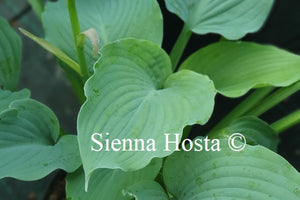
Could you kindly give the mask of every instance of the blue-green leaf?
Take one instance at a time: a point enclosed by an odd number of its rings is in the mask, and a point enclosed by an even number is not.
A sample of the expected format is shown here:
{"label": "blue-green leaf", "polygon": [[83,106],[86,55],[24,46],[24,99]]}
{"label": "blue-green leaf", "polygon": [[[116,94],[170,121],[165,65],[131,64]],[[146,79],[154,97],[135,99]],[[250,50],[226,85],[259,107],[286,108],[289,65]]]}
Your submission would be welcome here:
{"label": "blue-green leaf", "polygon": [[169,192],[178,199],[183,199],[194,200],[199,199],[203,200],[220,199],[239,199],[256,200],[260,199],[267,200],[281,199],[298,200],[300,197],[300,174],[284,159],[279,155],[259,145],[255,146],[247,145],[245,149],[239,152],[232,151],[229,147],[226,139],[222,139],[220,142],[221,151],[204,151],[198,152],[194,151],[188,152],[176,152],[166,159],[163,172],[165,183]]}
{"label": "blue-green leaf", "polygon": [[236,40],[242,38],[245,34],[257,31],[262,26],[268,15],[273,4],[273,0],[225,0],[165,0],[166,2],[167,9],[180,17],[185,23],[189,29],[196,33],[200,34],[215,33],[220,34],[226,38],[232,40]]}
{"label": "blue-green leaf", "polygon": [[[54,170],[59,168],[69,172],[76,170],[81,164],[76,136],[70,135],[66,135],[59,138],[59,126],[57,118],[49,108],[42,104],[32,99],[26,98],[28,93],[27,91],[23,92],[25,99],[22,99],[22,92],[8,94],[0,92],[0,96],[18,97],[10,103],[7,109],[0,111],[0,156],[1,160],[0,165],[0,178],[7,177],[12,177],[23,180],[35,180],[45,176]],[[4,99],[0,99],[0,105],[3,100]],[[4,101],[8,99],[7,97]]]}
{"label": "blue-green leaf", "polygon": [[136,200],[167,200],[169,199],[163,188],[156,182],[154,181],[143,181],[135,184],[124,190],[123,191],[124,194],[129,196],[130,197],[134,197],[135,199]]}
{"label": "blue-green leaf", "polygon": [[29,99],[30,95],[30,91],[26,89],[20,90],[22,91],[14,92],[2,90],[0,88],[0,113],[5,110],[9,108],[10,103],[16,100],[27,99]]}
{"label": "blue-green leaf", "polygon": [[[87,180],[96,168],[107,168],[127,170],[136,170],[145,167],[153,157],[163,157],[171,154],[175,148],[165,152],[165,133],[171,134],[170,138],[175,139],[174,134],[178,134],[180,140],[184,126],[197,123],[204,124],[208,121],[213,109],[214,103],[215,89],[213,83],[207,77],[185,69],[172,75],[170,61],[168,55],[157,45],[147,41],[132,39],[126,39],[105,46],[102,50],[102,56],[100,60],[95,66],[95,73],[87,82],[85,86],[85,92],[87,100],[80,110],[78,121],[78,136],[80,151]],[[110,143],[114,139],[129,139],[133,142],[133,146],[123,141],[121,145],[116,145],[119,150],[113,150]],[[142,139],[145,145],[135,145],[135,139]],[[93,139],[100,141],[104,145],[103,149],[99,150],[99,146]],[[107,140],[110,145],[105,145]],[[110,150],[106,151],[107,146]]]}
{"label": "blue-green leaf", "polygon": [[68,199],[77,200],[87,200],[91,199],[106,200],[128,200],[133,198],[125,196],[123,190],[142,181],[153,181],[158,173],[161,167],[162,163],[162,159],[154,159],[148,166],[140,170],[131,172],[123,172],[122,170],[114,169],[116,170],[108,169],[100,169],[96,170],[91,178],[89,186],[86,193],[84,189],[85,185],[85,180],[84,173],[81,167],[75,172],[67,175],[66,182],[66,191]]}

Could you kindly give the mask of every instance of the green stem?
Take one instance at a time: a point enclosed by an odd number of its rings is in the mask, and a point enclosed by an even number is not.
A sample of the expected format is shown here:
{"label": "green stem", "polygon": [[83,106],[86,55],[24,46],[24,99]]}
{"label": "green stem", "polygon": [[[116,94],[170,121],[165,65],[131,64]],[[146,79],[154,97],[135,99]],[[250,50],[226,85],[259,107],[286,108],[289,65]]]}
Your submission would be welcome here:
{"label": "green stem", "polygon": [[171,49],[170,57],[172,64],[173,71],[175,71],[179,61],[188,42],[190,38],[192,33],[188,28],[186,25],[184,25],[182,30],[172,50]]}
{"label": "green stem", "polygon": [[298,110],[294,112],[277,121],[272,124],[271,125],[271,126],[278,134],[290,128],[291,127],[300,123],[300,110]]}
{"label": "green stem", "polygon": [[261,104],[260,104],[252,110],[246,114],[248,115],[252,115],[259,116],[275,106],[288,97],[300,90],[300,81],[292,85],[287,87],[281,88],[276,91],[268,97],[263,100]]}
{"label": "green stem", "polygon": [[264,88],[258,89],[256,90],[251,94],[237,106],[226,116],[211,130],[209,134],[211,137],[215,135],[213,134],[216,134],[216,131],[227,126],[228,125],[235,119],[243,115],[258,104],[259,102],[274,90],[274,87],[266,87]]}
{"label": "green stem", "polygon": [[41,22],[41,17],[42,13],[44,10],[44,5],[42,0],[30,0],[27,2],[29,2],[32,8],[38,17]]}
{"label": "green stem", "polygon": [[84,82],[88,79],[90,75],[87,67],[85,55],[84,50],[84,45],[80,44],[79,45],[78,38],[81,32],[78,18],[76,8],[75,0],[67,0],[68,9],[69,11],[69,15],[71,23],[72,29],[75,45],[77,56],[78,62],[80,66],[81,71],[83,75]]}

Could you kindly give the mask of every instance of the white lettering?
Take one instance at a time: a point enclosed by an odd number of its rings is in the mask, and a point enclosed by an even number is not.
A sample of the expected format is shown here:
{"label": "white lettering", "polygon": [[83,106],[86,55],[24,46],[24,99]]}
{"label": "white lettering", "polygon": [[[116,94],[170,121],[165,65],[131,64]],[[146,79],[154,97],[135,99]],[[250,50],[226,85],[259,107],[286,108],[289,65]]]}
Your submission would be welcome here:
{"label": "white lettering", "polygon": [[176,138],[176,140],[174,141],[169,141],[169,135],[171,135],[166,133],[165,136],[165,147],[164,151],[171,151],[169,148],[169,144],[175,144],[175,151],[180,151],[178,147],[179,145],[179,138],[180,134],[175,134]]}
{"label": "white lettering", "polygon": [[95,133],[91,135],[91,138],[92,142],[93,142],[99,146],[98,148],[94,148],[93,144],[92,146],[91,144],[91,150],[93,151],[97,151],[95,152],[100,151],[101,151],[103,147],[103,145],[96,137],[96,136],[100,137],[101,140],[102,138],[102,134],[98,133]]}

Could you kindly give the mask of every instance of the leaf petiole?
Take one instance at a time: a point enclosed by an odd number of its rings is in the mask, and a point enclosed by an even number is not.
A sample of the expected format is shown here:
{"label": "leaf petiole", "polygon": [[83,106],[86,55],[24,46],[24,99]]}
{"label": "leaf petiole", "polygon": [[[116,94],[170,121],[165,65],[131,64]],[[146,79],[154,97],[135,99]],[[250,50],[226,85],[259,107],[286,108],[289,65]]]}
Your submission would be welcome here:
{"label": "leaf petiole", "polygon": [[284,87],[279,89],[266,98],[256,107],[247,113],[247,115],[252,115],[259,116],[275,106],[288,97],[300,90],[300,81],[299,81],[295,83],[294,84],[287,87]]}
{"label": "leaf petiole", "polygon": [[278,134],[290,128],[295,125],[300,123],[300,109],[288,115],[277,121],[272,124],[271,125],[271,126]]}
{"label": "leaf petiole", "polygon": [[213,133],[220,129],[223,128],[228,125],[235,119],[243,115],[253,108],[263,99],[274,90],[274,87],[266,87],[264,88],[258,89],[256,90],[251,94],[237,106],[226,116],[209,132],[210,137]]}
{"label": "leaf petiole", "polygon": [[84,50],[84,45],[80,44],[80,42],[78,42],[79,36],[81,32],[77,13],[76,8],[75,0],[67,0],[68,9],[69,11],[69,15],[71,23],[74,40],[74,42],[76,50],[77,57],[83,77],[84,82],[88,79],[90,75],[87,67],[85,55]]}
{"label": "leaf petiole", "polygon": [[173,72],[174,71],[175,71],[179,61],[188,42],[190,38],[192,33],[188,28],[186,24],[185,24],[172,50],[171,49],[170,57],[172,65]]}

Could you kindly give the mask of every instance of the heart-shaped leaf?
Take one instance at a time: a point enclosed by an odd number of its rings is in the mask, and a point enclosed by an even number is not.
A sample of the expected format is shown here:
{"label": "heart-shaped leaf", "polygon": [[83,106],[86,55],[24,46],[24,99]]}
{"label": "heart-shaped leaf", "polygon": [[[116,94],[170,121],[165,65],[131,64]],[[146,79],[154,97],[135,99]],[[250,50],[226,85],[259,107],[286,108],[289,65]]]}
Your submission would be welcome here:
{"label": "heart-shaped leaf", "polygon": [[164,178],[168,191],[178,199],[187,199],[192,200],[201,199],[205,200],[212,199],[239,199],[256,200],[261,199],[268,200],[281,199],[298,200],[300,197],[300,174],[287,161],[277,154],[261,146],[254,146],[246,145],[245,149],[239,152],[232,151],[228,146],[226,139],[220,140],[221,151],[217,152],[211,151],[206,151],[198,152],[194,151],[188,152],[176,152],[166,159],[163,171]]}
{"label": "heart-shaped leaf", "polygon": [[[34,100],[28,99],[22,99],[22,92],[9,94],[11,97],[19,95],[18,98],[22,100],[13,100],[7,109],[0,111],[0,156],[1,160],[0,167],[0,178],[7,177],[12,177],[23,180],[35,180],[45,176],[54,170],[60,168],[70,172],[76,170],[81,164],[76,136],[66,135],[59,138],[59,125],[56,117],[50,109],[44,105]],[[10,96],[5,93],[0,92],[0,96]],[[27,97],[27,91],[25,91],[25,97]]]}
{"label": "heart-shaped leaf", "polygon": [[13,90],[17,89],[17,84],[18,82],[20,69],[21,53],[21,40],[19,36],[17,34],[10,26],[6,21],[6,20],[0,17],[0,89]]}
{"label": "heart-shaped leaf", "polygon": [[116,170],[108,169],[99,169],[95,171],[91,179],[87,192],[84,191],[85,181],[84,173],[81,167],[75,172],[67,175],[66,182],[66,191],[68,199],[77,200],[87,199],[116,200],[128,200],[133,198],[124,195],[123,190],[142,181],[153,181],[158,173],[161,167],[162,163],[162,159],[154,159],[148,166],[140,170],[131,172],[123,172],[122,170],[114,169]]}
{"label": "heart-shaped leaf", "polygon": [[258,118],[254,116],[246,116],[235,119],[228,127],[227,127],[221,130],[217,130],[217,137],[219,138],[224,137],[228,138],[231,135],[235,133],[239,133],[243,134],[246,139],[247,143],[247,144],[256,145],[258,144],[266,147],[271,150],[276,152],[279,141],[279,138],[275,131],[265,122]]}
{"label": "heart-shaped leaf", "polygon": [[167,200],[169,199],[163,188],[156,182],[154,181],[143,181],[135,184],[123,191],[124,194],[129,196],[130,197],[134,197],[135,199],[136,200]]}
{"label": "heart-shaped leaf", "polygon": [[[172,75],[170,61],[168,56],[157,44],[147,41],[132,39],[126,39],[105,46],[102,50],[102,56],[100,60],[95,66],[95,73],[87,82],[85,86],[85,92],[87,100],[80,110],[78,121],[78,135],[80,151],[84,169],[87,179],[96,168],[120,168],[124,170],[135,170],[145,167],[153,157],[163,157],[172,153],[176,148],[165,151],[165,133],[170,133],[170,140],[176,140],[173,134],[177,133],[180,141],[183,128],[187,125],[198,123],[203,124],[207,122],[212,112],[214,104],[215,89],[213,83],[207,77],[185,69]],[[102,151],[99,142],[103,145]],[[130,139],[132,142],[122,139]],[[116,145],[110,143],[122,143]],[[113,139],[121,140],[119,142]]]}
{"label": "heart-shaped leaf", "polygon": [[216,33],[221,35],[230,40],[236,40],[241,38],[248,33],[257,31],[262,26],[268,15],[273,4],[273,0],[225,0],[227,1],[221,0],[165,0],[167,8],[169,11],[174,13],[180,17],[185,23],[189,29],[198,34]]}
{"label": "heart-shaped leaf", "polygon": [[[96,1],[92,0],[76,0],[77,9],[80,26],[82,32],[87,30],[93,28],[97,31],[100,38],[100,47],[117,40],[130,37],[149,40],[160,45],[162,41],[163,31],[163,24],[161,12],[158,3],[154,0],[141,1],[139,0],[100,0]],[[77,60],[74,44],[71,26],[68,13],[67,5],[65,0],[61,0],[57,2],[48,2],[42,15],[42,21],[46,36],[46,39],[65,53],[74,60]],[[93,65],[97,58],[93,57],[93,49],[92,44],[88,41],[86,41],[86,56],[88,65],[92,71]]]}
{"label": "heart-shaped leaf", "polygon": [[261,45],[249,42],[218,42],[199,50],[190,56],[180,67],[180,69],[188,69],[193,70],[199,73],[207,75],[213,80],[218,92],[228,97],[238,97],[243,95],[253,87],[262,87],[267,85],[271,85],[279,87],[291,85],[300,79],[300,57],[296,55],[269,45]]}

